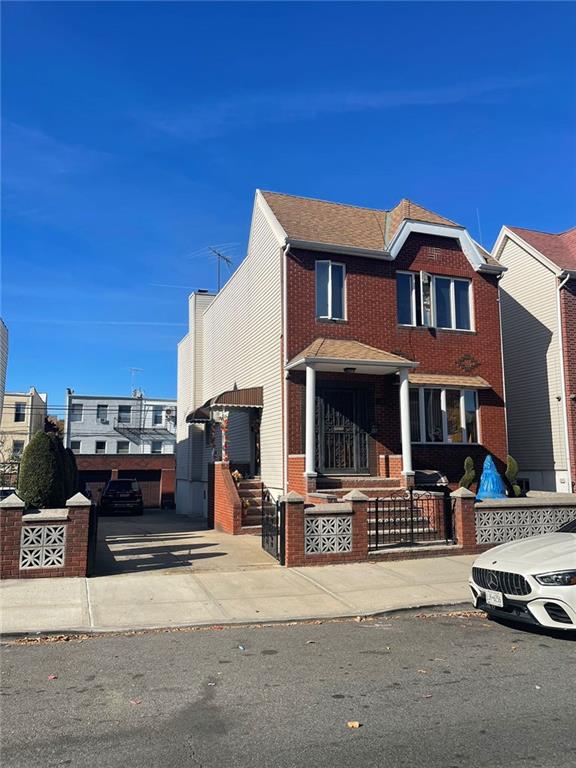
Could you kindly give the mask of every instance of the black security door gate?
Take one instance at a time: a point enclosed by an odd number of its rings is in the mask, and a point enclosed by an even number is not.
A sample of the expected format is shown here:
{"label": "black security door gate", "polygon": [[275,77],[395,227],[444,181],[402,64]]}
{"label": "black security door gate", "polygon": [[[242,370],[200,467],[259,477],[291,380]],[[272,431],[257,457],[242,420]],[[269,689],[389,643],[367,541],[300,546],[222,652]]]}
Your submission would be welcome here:
{"label": "black security door gate", "polygon": [[368,412],[368,395],[366,390],[342,389],[321,389],[316,399],[317,461],[316,465],[321,473],[330,474],[363,473],[368,471],[368,435],[366,431]]}
{"label": "black security door gate", "polygon": [[261,534],[262,548],[280,562],[280,566],[285,564],[285,525],[284,504],[279,501],[275,501],[271,499],[267,491],[263,490],[262,499],[262,513]]}

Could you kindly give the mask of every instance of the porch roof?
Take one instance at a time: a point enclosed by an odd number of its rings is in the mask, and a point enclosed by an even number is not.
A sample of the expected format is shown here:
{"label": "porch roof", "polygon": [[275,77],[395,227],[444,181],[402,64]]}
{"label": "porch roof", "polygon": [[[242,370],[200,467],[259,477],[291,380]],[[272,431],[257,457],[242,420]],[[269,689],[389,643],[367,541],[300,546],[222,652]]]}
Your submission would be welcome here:
{"label": "porch roof", "polygon": [[444,375],[436,374],[428,374],[419,372],[409,374],[409,383],[415,385],[449,386],[462,388],[483,389],[492,389],[491,385],[483,378],[479,376]]}
{"label": "porch roof", "polygon": [[242,389],[234,388],[207,400],[202,406],[191,411],[186,418],[186,422],[191,423],[195,422],[200,423],[210,421],[212,417],[211,412],[211,408],[235,407],[263,408],[263,387],[254,387]]}
{"label": "porch roof", "polygon": [[354,340],[346,339],[318,338],[292,359],[286,366],[287,370],[300,370],[311,364],[319,371],[343,371],[347,368],[352,368],[360,373],[372,373],[395,372],[402,368],[415,368],[419,363],[407,359],[393,353],[370,346]]}

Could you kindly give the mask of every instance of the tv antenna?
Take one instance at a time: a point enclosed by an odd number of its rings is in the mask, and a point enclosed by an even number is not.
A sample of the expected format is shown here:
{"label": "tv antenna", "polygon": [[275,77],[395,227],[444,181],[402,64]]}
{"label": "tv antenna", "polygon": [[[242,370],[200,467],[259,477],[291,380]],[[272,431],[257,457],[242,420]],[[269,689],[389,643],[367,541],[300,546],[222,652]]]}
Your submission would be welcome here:
{"label": "tv antenna", "polygon": [[135,382],[136,376],[140,373],[144,371],[144,369],[136,367],[132,367],[128,370],[130,370],[131,378],[131,394],[133,394],[135,390]]}
{"label": "tv antenna", "polygon": [[209,250],[216,256],[217,262],[217,289],[219,293],[221,286],[221,262],[223,261],[231,269],[233,264],[232,259],[228,256],[215,248],[209,245]]}

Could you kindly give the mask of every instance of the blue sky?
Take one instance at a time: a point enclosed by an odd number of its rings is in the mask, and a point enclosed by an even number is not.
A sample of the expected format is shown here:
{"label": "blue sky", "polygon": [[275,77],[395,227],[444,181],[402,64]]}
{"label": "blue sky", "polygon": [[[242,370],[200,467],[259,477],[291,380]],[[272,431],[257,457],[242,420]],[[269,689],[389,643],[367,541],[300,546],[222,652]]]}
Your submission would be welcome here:
{"label": "blue sky", "polygon": [[477,239],[479,209],[483,244],[491,247],[502,223],[557,232],[574,225],[576,217],[576,67],[573,45],[576,5],[567,3],[257,3],[3,3],[3,148],[2,313],[11,333],[7,388],[47,390],[53,406],[63,403],[66,386],[84,393],[129,394],[132,366],[143,369],[136,381],[150,396],[176,396],[176,342],[186,332],[187,296],[193,288],[215,288],[216,268],[206,246],[219,245],[239,263],[245,250],[254,191],[257,187],[374,207],[389,207],[405,196],[467,226]]}

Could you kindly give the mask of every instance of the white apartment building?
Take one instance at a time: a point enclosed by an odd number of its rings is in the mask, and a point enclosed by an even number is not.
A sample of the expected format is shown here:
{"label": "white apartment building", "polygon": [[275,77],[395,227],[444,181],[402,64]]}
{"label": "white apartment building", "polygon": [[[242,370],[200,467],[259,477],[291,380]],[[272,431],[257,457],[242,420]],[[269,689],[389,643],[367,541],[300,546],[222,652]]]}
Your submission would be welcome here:
{"label": "white apartment building", "polygon": [[176,400],[149,398],[136,389],[131,397],[115,397],[96,395],[79,395],[68,389],[66,396],[65,425],[64,434],[66,447],[70,447],[76,454],[104,455],[109,454],[123,455],[128,454],[174,454],[176,439]]}

